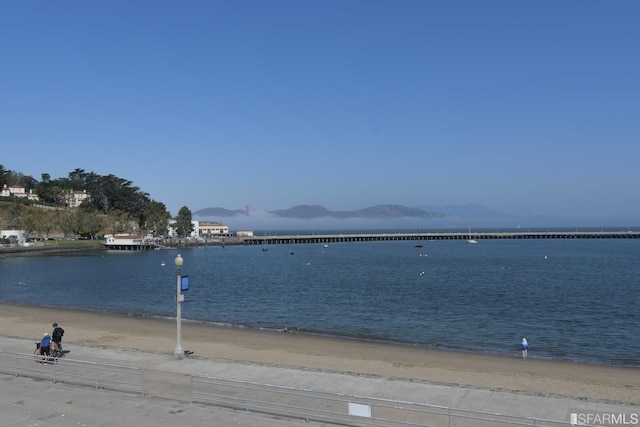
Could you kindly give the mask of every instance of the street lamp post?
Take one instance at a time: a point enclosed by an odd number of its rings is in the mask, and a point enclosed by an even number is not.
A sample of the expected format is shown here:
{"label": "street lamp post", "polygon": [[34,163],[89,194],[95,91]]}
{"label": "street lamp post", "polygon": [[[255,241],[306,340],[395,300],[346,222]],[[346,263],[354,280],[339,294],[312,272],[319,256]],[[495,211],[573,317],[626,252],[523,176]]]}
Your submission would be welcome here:
{"label": "street lamp post", "polygon": [[181,304],[184,299],[184,297],[181,291],[181,270],[184,260],[179,253],[174,260],[177,271],[176,299],[177,315],[176,314],[177,329],[177,343],[175,349],[174,354],[176,358],[180,359],[184,358],[184,352],[182,348],[181,341]]}

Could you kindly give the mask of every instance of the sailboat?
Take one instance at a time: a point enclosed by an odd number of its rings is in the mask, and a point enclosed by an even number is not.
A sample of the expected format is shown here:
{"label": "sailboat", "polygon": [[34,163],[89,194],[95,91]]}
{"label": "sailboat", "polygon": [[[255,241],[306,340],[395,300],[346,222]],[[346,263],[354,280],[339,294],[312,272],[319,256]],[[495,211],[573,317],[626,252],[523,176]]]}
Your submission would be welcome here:
{"label": "sailboat", "polygon": [[469,235],[467,241],[470,244],[476,244],[478,243],[477,240],[473,239],[471,235],[471,231],[469,226]]}

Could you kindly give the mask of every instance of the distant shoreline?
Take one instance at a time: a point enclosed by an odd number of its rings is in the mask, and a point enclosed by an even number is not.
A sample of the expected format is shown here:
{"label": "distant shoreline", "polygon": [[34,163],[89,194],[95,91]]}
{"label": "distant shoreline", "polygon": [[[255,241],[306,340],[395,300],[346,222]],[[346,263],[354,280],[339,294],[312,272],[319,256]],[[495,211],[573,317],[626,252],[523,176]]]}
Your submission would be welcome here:
{"label": "distant shoreline", "polygon": [[5,257],[30,256],[60,255],[64,254],[90,252],[97,252],[106,251],[106,247],[101,242],[89,243],[68,244],[52,245],[38,245],[23,247],[24,246],[6,247],[0,247],[0,258]]}
{"label": "distant shoreline", "polygon": [[[240,236],[227,235],[213,241],[200,242],[177,238],[173,238],[166,241],[167,247],[160,246],[156,249],[168,249],[203,246],[263,245],[300,244],[318,244],[387,241],[430,241],[453,240],[517,240],[562,239],[640,239],[640,231],[613,229],[609,230],[571,231],[559,229],[555,231],[546,230],[540,231],[486,231],[464,232],[385,232],[363,231],[358,233],[351,231],[340,232],[336,231],[323,233],[293,232],[289,234],[279,234]],[[92,252],[112,250],[125,250],[120,248],[111,248],[99,240],[80,243],[46,244],[39,243],[29,246],[0,247],[0,257],[51,255],[68,254],[83,252]],[[139,250],[134,244],[128,250]]]}

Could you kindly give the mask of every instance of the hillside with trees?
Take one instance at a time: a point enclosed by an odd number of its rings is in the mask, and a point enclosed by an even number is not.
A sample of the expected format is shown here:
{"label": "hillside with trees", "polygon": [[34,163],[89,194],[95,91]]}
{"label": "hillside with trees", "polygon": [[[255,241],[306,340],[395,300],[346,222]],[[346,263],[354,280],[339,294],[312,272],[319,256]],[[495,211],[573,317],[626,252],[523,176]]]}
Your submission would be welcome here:
{"label": "hillside with trees", "polygon": [[[94,239],[106,234],[129,233],[164,233],[171,216],[163,203],[153,200],[144,192],[130,181],[110,174],[105,176],[79,169],[70,172],[67,177],[53,178],[47,173],[43,173],[40,181],[24,174],[6,169],[0,164],[0,187],[17,184],[38,195],[39,201],[13,197],[0,197],[0,229],[26,229],[32,237],[46,238],[53,236]],[[84,190],[89,196],[77,207],[68,207],[68,196],[72,191]]]}

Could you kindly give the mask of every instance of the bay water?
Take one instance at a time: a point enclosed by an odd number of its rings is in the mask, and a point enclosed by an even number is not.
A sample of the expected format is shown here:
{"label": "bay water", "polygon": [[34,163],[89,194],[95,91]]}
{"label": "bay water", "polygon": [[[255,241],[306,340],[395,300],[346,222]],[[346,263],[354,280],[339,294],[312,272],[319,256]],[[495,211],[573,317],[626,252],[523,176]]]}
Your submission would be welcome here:
{"label": "bay water", "polygon": [[[426,241],[420,249],[411,241],[339,243],[327,245],[217,246],[142,252],[111,252],[61,256],[0,258],[0,302],[175,318],[176,267],[173,260],[179,252],[184,259],[182,274],[189,276],[190,289],[186,291],[182,318],[235,327],[297,330],[306,333],[467,352],[519,357],[519,343],[525,336],[530,344],[529,357],[592,363],[640,367],[640,340],[637,333],[640,320],[640,239],[552,239],[548,240],[481,240],[475,246],[462,241]],[[73,325],[63,325],[72,336]]]}

